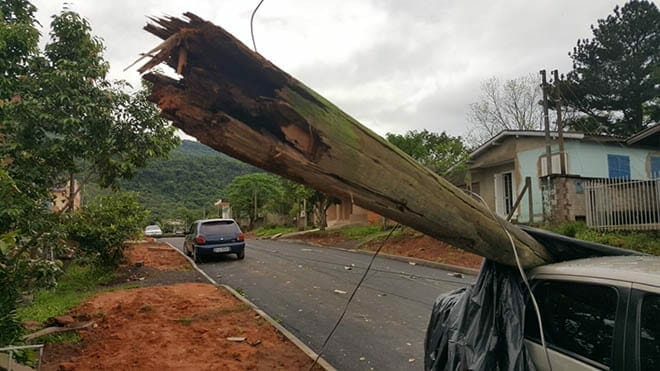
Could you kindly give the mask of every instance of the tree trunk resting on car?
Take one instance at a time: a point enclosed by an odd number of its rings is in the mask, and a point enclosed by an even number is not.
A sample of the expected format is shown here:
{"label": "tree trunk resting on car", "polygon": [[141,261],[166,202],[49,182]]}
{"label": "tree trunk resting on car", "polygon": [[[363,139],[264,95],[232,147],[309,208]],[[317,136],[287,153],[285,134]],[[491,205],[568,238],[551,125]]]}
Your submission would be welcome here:
{"label": "tree trunk resting on car", "polygon": [[260,55],[252,51],[225,30],[190,13],[185,13],[186,20],[169,17],[154,19],[144,29],[165,41],[145,55],[152,58],[138,70],[143,73],[165,61],[183,77],[179,80],[154,72],[149,72],[142,77],[154,85],[150,99],[159,106],[164,117],[173,121],[176,126],[202,143],[236,158],[334,196],[349,200],[355,204],[470,252],[507,265],[515,265],[515,258],[505,229],[513,236],[522,265],[527,268],[551,262],[552,258],[542,245],[513,225],[493,217],[493,213],[476,200],[420,164]]}

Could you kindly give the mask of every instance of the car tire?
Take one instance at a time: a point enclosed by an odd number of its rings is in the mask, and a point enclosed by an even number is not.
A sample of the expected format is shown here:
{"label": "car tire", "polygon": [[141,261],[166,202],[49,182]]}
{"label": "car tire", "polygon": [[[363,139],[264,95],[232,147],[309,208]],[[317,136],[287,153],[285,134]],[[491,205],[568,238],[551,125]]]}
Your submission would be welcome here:
{"label": "car tire", "polygon": [[245,257],[245,252],[244,250],[242,251],[241,252],[236,254],[237,255],[237,259],[239,260],[243,260]]}
{"label": "car tire", "polygon": [[197,247],[193,247],[192,256],[193,261],[196,263],[201,263],[201,258],[199,255]]}

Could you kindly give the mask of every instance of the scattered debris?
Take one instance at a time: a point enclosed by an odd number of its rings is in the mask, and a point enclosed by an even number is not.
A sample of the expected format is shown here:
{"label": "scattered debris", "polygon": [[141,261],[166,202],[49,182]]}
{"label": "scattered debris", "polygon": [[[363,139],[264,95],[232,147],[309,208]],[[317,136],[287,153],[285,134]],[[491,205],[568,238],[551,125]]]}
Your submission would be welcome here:
{"label": "scattered debris", "polygon": [[385,293],[381,293],[377,295],[380,297],[383,297],[388,295]]}
{"label": "scattered debris", "polygon": [[303,266],[302,265],[298,265],[298,268],[303,268]]}
{"label": "scattered debris", "polygon": [[406,344],[407,346],[411,346],[413,345],[409,342],[407,342]]}
{"label": "scattered debris", "polygon": [[336,289],[333,291],[338,294],[346,294],[347,292],[342,290]]}
{"label": "scattered debris", "polygon": [[246,338],[244,337],[227,337],[226,340],[234,342],[242,342],[246,340]]}
{"label": "scattered debris", "polygon": [[312,249],[306,248],[302,248],[301,251],[308,252],[314,251]]}
{"label": "scattered debris", "polygon": [[261,344],[262,341],[259,339],[256,340],[252,342],[248,341],[247,343],[252,346],[256,346],[260,344]]}
{"label": "scattered debris", "polygon": [[463,274],[456,272],[450,272],[452,273],[448,273],[448,275],[454,277],[459,278],[463,278]]}
{"label": "scattered debris", "polygon": [[359,358],[360,361],[364,361],[367,359],[363,356]]}
{"label": "scattered debris", "polygon": [[410,363],[414,363],[415,362],[415,358],[409,358],[408,362]]}
{"label": "scattered debris", "polygon": [[135,268],[136,267],[140,267],[144,266],[144,262],[142,261],[138,261],[134,263]]}
{"label": "scattered debris", "polygon": [[408,264],[413,265],[417,265],[417,263],[413,262],[408,262]]}
{"label": "scattered debris", "polygon": [[344,269],[347,270],[352,270],[352,267],[350,266],[344,266]]}
{"label": "scattered debris", "polygon": [[47,335],[78,330],[91,326],[95,323],[91,321],[87,322],[80,323],[82,322],[68,324],[67,327],[48,327],[38,331],[34,332],[23,337],[23,340],[28,341]]}

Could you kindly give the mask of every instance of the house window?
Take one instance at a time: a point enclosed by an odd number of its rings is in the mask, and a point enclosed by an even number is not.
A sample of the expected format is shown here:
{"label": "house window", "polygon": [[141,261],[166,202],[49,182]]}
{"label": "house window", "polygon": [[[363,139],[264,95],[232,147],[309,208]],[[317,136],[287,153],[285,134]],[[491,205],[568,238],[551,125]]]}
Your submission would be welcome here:
{"label": "house window", "polygon": [[651,179],[660,178],[660,156],[651,156],[650,161],[650,175]]}
{"label": "house window", "polygon": [[508,216],[512,209],[514,201],[513,184],[513,178],[511,172],[495,174],[495,195],[496,213],[502,216]]}
{"label": "house window", "polygon": [[608,154],[608,174],[609,178],[624,179],[630,179],[630,161],[629,156],[623,155],[616,155]]}

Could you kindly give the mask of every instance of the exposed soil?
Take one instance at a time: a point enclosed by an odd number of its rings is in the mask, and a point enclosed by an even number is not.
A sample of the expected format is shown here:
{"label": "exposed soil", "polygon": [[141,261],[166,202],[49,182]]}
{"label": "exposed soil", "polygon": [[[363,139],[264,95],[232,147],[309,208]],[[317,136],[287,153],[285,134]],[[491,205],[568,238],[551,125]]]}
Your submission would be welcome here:
{"label": "exposed soil", "polygon": [[[162,245],[148,244],[136,244],[128,250],[129,263],[122,271],[131,273],[143,287],[102,293],[84,302],[70,313],[76,318],[96,321],[93,327],[80,331],[83,340],[77,344],[48,344],[44,353],[43,370],[269,370],[275,369],[292,370],[309,368],[312,360],[249,307],[225,290],[204,282],[189,282],[200,278],[198,272],[183,267],[187,261],[175,251],[167,252]],[[243,341],[229,341],[227,337],[242,337]],[[162,285],[179,279],[180,283]]]}
{"label": "exposed soil", "polygon": [[[413,231],[413,232],[408,231],[401,235],[393,236],[389,239],[381,250],[382,253],[409,257],[447,264],[460,266],[470,268],[479,269],[483,258],[480,256],[461,250],[443,242]],[[294,239],[319,246],[328,246],[375,251],[383,242],[382,238],[363,243],[358,240],[353,240],[341,235],[322,233],[310,233],[297,236]]]}
{"label": "exposed soil", "polygon": [[[443,242],[424,235],[420,236],[408,237],[394,237],[389,239],[381,250],[381,252],[394,255],[404,256],[452,265],[456,265],[470,268],[479,269],[482,263],[483,257],[461,250]],[[361,249],[375,251],[382,243],[382,241],[373,241],[360,246]]]}

